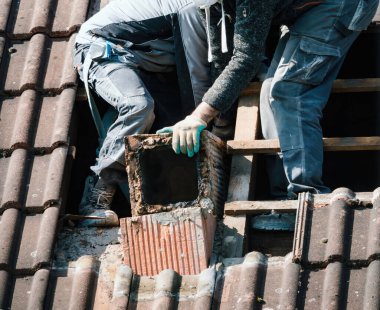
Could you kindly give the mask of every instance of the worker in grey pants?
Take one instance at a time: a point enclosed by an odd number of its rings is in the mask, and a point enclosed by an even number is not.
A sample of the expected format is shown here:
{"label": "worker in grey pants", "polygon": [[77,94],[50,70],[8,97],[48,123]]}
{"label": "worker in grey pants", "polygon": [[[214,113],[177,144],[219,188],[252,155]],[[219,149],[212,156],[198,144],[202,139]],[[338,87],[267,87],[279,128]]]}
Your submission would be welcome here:
{"label": "worker in grey pants", "polygon": [[[83,24],[76,38],[74,49],[74,64],[87,89],[93,91],[101,97],[117,111],[118,116],[108,129],[102,128],[101,120],[94,105],[90,105],[100,136],[103,140],[95,165],[91,167],[97,179],[89,185],[78,211],[83,215],[96,216],[102,219],[85,221],[84,225],[118,225],[117,215],[110,208],[117,185],[127,182],[124,157],[124,137],[128,135],[147,133],[150,129],[154,120],[154,100],[140,77],[142,72],[149,73],[161,73],[177,71],[181,99],[179,103],[191,112],[200,101],[204,93],[210,85],[210,67],[207,61],[207,48],[205,31],[192,0],[141,0],[137,2],[133,0],[114,0]],[[90,102],[92,96],[88,90]]]}

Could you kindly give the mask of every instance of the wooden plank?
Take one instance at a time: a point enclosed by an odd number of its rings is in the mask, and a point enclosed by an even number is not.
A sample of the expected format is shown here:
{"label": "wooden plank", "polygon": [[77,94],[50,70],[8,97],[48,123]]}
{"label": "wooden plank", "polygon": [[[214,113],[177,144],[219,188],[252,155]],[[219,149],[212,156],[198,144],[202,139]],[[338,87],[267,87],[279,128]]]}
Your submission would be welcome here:
{"label": "wooden plank", "polygon": [[[380,92],[380,78],[369,78],[367,79],[341,79],[335,80],[333,84],[332,93],[340,93],[363,92]],[[260,93],[261,85],[263,83],[257,82],[252,82],[247,88],[242,91],[241,95],[246,96]]]}
{"label": "wooden plank", "polygon": [[[255,166],[255,156],[250,155],[246,156],[237,155],[232,158],[230,179],[228,192],[227,201],[240,200],[248,200],[251,194],[251,189],[253,186],[251,176],[255,174],[254,168]],[[235,136],[234,137],[235,140],[252,140],[257,139],[259,132],[259,95],[252,95],[239,98],[239,103],[236,120]],[[222,254],[223,258],[240,257],[244,254],[244,244],[246,225],[246,215],[238,216],[226,216],[223,221],[224,227],[222,247]]]}
{"label": "wooden plank", "polygon": [[[259,134],[259,96],[255,95],[253,96],[241,97],[239,101],[239,105],[237,113],[235,133],[234,140],[255,140]],[[252,173],[252,165],[255,160],[252,156],[235,156],[232,158],[231,171],[227,201],[241,200],[245,200],[249,199],[251,186],[250,181]]]}
{"label": "wooden plank", "polygon": [[225,214],[231,215],[252,214],[260,214],[270,212],[274,209],[276,212],[283,213],[296,212],[298,204],[298,200],[282,200],[280,201],[238,201],[227,203],[225,206]]}
{"label": "wooden plank", "polygon": [[[323,138],[324,150],[327,151],[373,151],[380,150],[380,136],[375,136],[373,137],[354,137],[332,138]],[[262,153],[269,154],[276,153],[280,151],[280,147],[278,139],[272,139],[270,140],[263,140],[241,141],[235,141],[235,140],[227,142],[227,152],[230,154],[235,154],[246,155]]]}
{"label": "wooden plank", "polygon": [[[259,214],[271,212],[273,210],[279,213],[285,213],[296,212],[299,202],[298,200],[280,200],[278,201],[235,201],[229,202],[225,204],[225,214],[230,215],[255,214]],[[314,194],[312,198],[314,207],[322,207],[330,204],[331,199],[336,198],[334,192],[330,194]],[[354,200],[357,200],[359,205],[364,206],[368,206],[372,204],[373,192],[358,192],[354,198]]]}

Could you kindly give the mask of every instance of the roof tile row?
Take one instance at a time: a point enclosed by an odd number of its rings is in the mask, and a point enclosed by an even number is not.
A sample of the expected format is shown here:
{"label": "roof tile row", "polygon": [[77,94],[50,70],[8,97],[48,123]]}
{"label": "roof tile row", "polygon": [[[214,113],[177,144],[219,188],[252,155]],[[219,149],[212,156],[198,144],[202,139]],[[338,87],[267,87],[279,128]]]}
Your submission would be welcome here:
{"label": "roof tile row", "polygon": [[[35,293],[27,296],[28,306],[39,301],[49,308],[64,309],[74,305],[76,309],[87,309],[88,307],[96,309],[220,309],[378,309],[380,305],[380,260],[374,260],[366,267],[354,268],[340,262],[332,262],[325,268],[303,268],[292,260],[292,256],[268,258],[257,252],[251,252],[243,258],[227,259],[217,269],[211,268],[205,269],[198,275],[181,275],[170,269],[164,270],[155,276],[137,276],[127,265],[119,265],[114,275],[113,291],[108,293],[108,299],[100,302],[99,295],[105,296],[103,285],[96,280],[99,266],[94,258],[87,256],[82,257],[66,269],[51,269],[48,285],[48,271],[40,270],[31,278],[16,278],[14,296],[25,296],[27,291]],[[0,282],[11,275],[0,271]]]}
{"label": "roof tile row", "polygon": [[14,151],[10,157],[0,158],[0,169],[5,177],[0,178],[0,213],[6,209],[11,208],[25,208],[30,212],[40,212],[52,204],[59,204],[62,198],[61,194],[65,174],[64,174],[67,161],[68,147],[57,147],[51,154],[41,155],[35,155],[31,152],[24,149],[18,149]]}
{"label": "roof tile row", "polygon": [[29,0],[6,0],[2,7],[2,12],[0,15],[0,32],[6,33],[9,37],[25,39],[36,33],[45,33],[51,36],[68,36],[77,29],[86,17],[89,1],[53,0],[37,0],[32,2]]}
{"label": "roof tile row", "polygon": [[25,148],[29,149],[33,148],[42,150],[46,152],[50,152],[59,145],[69,145],[69,130],[71,117],[75,99],[75,88],[67,88],[60,95],[54,96],[43,96],[34,90],[27,90],[17,97],[0,98],[1,117],[0,124],[0,135],[2,138],[0,141],[0,151],[5,152],[19,148]]}
{"label": "roof tile row", "polygon": [[0,71],[8,73],[0,76],[0,92],[7,94],[20,95],[25,89],[34,89],[44,93],[51,92],[60,92],[65,88],[76,86],[77,76],[72,64],[72,51],[75,35],[73,35],[68,38],[51,39],[47,35],[41,34],[36,34],[28,41],[16,41],[6,40],[1,61]]}
{"label": "roof tile row", "polygon": [[49,264],[51,257],[55,232],[57,225],[59,210],[59,206],[52,206],[44,211],[42,214],[26,215],[23,211],[12,208],[7,210],[0,216],[0,242],[1,246],[0,259],[0,269],[12,271],[15,274],[30,274],[40,268]]}
{"label": "roof tile row", "polygon": [[[90,307],[82,297],[91,286],[86,277],[87,271],[86,258],[79,261],[76,268],[64,271],[64,277],[60,269],[51,269],[53,248],[59,218],[64,198],[64,188],[68,175],[71,158],[70,136],[69,132],[75,98],[77,77],[72,65],[72,49],[75,37],[74,33],[86,18],[87,10],[91,6],[92,14],[97,10],[96,1],[46,0],[5,0],[1,2],[0,17],[0,197],[0,309],[18,309],[83,308]],[[60,300],[61,293],[70,290],[69,298]],[[71,276],[74,272],[76,281],[72,282]],[[70,279],[68,282],[61,279]]]}
{"label": "roof tile row", "polygon": [[364,202],[359,200],[353,192],[348,189],[341,188],[333,192],[330,204],[326,205],[319,205],[312,202],[312,196],[308,194],[302,195],[300,207],[298,214],[295,234],[296,238],[296,242],[294,248],[294,257],[303,264],[322,265],[327,265],[328,262],[337,261],[368,265],[368,261],[380,258],[380,189],[374,190],[372,202]]}

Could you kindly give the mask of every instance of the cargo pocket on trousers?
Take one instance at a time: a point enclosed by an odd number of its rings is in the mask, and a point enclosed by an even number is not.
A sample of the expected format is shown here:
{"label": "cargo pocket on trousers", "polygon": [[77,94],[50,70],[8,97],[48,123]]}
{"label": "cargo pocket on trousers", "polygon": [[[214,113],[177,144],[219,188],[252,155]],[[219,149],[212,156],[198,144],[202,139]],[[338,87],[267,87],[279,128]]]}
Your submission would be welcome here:
{"label": "cargo pocket on trousers", "polygon": [[370,23],[376,12],[379,2],[378,0],[360,0],[356,10],[351,21],[348,26],[349,31],[350,30],[357,31],[361,31],[366,29]]}
{"label": "cargo pocket on trousers", "polygon": [[336,58],[342,56],[339,48],[314,39],[303,37],[300,41],[299,46],[292,56],[287,65],[287,68],[283,76],[283,80],[293,81],[304,84],[317,85],[323,81],[328,72],[332,62]]}

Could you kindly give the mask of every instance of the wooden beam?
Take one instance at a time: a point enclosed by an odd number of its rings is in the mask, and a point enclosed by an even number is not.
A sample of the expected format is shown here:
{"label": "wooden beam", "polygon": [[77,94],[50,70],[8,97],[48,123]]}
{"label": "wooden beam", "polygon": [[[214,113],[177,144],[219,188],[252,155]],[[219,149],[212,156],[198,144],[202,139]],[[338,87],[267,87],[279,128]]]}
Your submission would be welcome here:
{"label": "wooden beam", "polygon": [[[289,213],[296,212],[298,207],[299,201],[297,200],[281,200],[279,201],[236,201],[230,202],[225,204],[225,214],[228,215],[240,216],[243,214],[247,215],[268,213],[273,210],[279,213]],[[313,194],[313,207],[318,208],[329,205],[331,203],[331,199],[334,199],[334,192],[330,194]],[[357,192],[353,200],[357,200],[358,205],[367,207],[371,205],[373,200],[373,192]]]}
{"label": "wooden beam", "polygon": [[[259,135],[259,96],[256,95],[252,96],[240,97],[237,114],[234,140],[255,140]],[[229,184],[227,201],[244,200],[248,200],[250,195],[250,190],[251,186],[250,181],[253,168],[252,166],[254,161],[252,154],[246,154],[252,156],[234,156],[232,159],[230,180]]]}
{"label": "wooden beam", "polygon": [[[373,137],[354,137],[332,138],[323,138],[324,150],[327,151],[373,151],[380,150],[380,136],[375,136]],[[278,139],[272,139],[270,140],[263,140],[241,141],[237,141],[233,140],[227,142],[227,153],[232,154],[249,155],[261,153],[270,154],[276,153],[280,151],[280,147]]]}
{"label": "wooden beam", "polygon": [[[380,92],[380,78],[369,78],[367,79],[341,79],[335,80],[333,84],[332,93],[340,93],[363,92]],[[246,88],[241,92],[241,96],[246,96],[260,93],[262,83],[258,82],[253,82]]]}
{"label": "wooden beam", "polygon": [[[240,200],[246,200],[250,199],[251,191],[253,187],[251,176],[255,174],[255,156],[250,155],[246,156],[239,155],[235,155],[232,159],[227,201]],[[234,140],[252,140],[257,139],[259,132],[259,95],[252,95],[239,98]],[[244,214],[237,216],[226,216],[223,221],[224,226],[222,247],[221,252],[223,258],[241,257],[244,253],[245,244],[246,222],[246,216]]]}
{"label": "wooden beam", "polygon": [[225,214],[230,215],[253,214],[268,213],[275,209],[276,212],[283,213],[296,212],[298,204],[298,200],[284,200],[280,201],[238,201],[227,203],[225,206]]}

